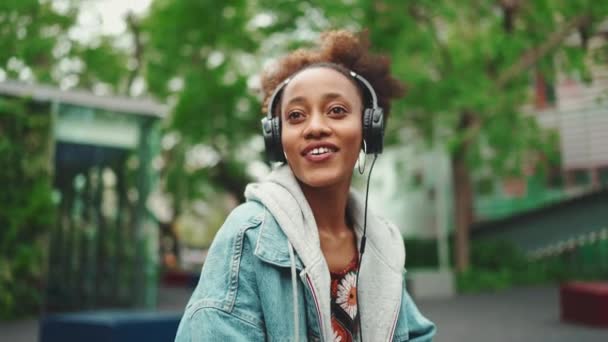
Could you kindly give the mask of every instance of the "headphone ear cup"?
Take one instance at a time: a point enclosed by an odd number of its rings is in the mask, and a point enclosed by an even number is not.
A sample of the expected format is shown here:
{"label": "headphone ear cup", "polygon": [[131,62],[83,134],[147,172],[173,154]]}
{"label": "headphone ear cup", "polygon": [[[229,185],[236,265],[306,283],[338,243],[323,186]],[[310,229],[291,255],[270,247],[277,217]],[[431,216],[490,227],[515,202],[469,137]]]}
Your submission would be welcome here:
{"label": "headphone ear cup", "polygon": [[370,132],[372,124],[372,109],[366,107],[363,111],[363,139],[367,148],[367,152],[368,154],[372,146],[372,141],[370,136]]}
{"label": "headphone ear cup", "polygon": [[276,117],[272,117],[272,126],[273,146],[273,150],[274,156],[273,160],[279,162],[286,162],[283,150],[281,138],[281,127],[279,119]]}
{"label": "headphone ear cup", "polygon": [[373,109],[367,108],[364,109],[363,120],[363,138],[365,142],[367,154],[368,153],[369,155],[374,148],[371,132],[372,127]]}
{"label": "headphone ear cup", "polygon": [[262,119],[262,130],[267,158],[271,162],[284,162],[285,160],[282,147],[280,134],[280,124],[279,120],[275,117],[271,118],[266,117]]}
{"label": "headphone ear cup", "polygon": [[384,123],[383,112],[381,108],[366,108],[363,117],[363,134],[367,147],[367,154],[377,154],[382,153],[383,149]]}
{"label": "headphone ear cup", "polygon": [[270,118],[266,117],[265,117],[261,119],[262,129],[262,133],[264,141],[265,148],[266,154],[266,158],[270,161],[272,161],[273,157],[273,153],[272,148],[273,144],[272,123]]}

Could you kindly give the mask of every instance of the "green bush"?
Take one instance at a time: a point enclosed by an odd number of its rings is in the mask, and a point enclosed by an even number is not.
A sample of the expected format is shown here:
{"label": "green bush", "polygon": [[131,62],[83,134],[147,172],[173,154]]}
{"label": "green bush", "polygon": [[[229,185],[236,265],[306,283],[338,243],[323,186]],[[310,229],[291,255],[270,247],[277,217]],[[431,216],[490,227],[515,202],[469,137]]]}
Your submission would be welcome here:
{"label": "green bush", "polygon": [[0,319],[10,319],[38,312],[43,290],[44,241],[55,222],[55,210],[52,200],[52,191],[50,165],[50,129],[51,121],[49,113],[42,108],[18,100],[0,99],[0,182],[2,188],[0,198]]}
{"label": "green bush", "polygon": [[511,271],[507,269],[503,269],[496,271],[492,271],[481,269],[469,268],[467,271],[459,273],[456,278],[456,282],[459,292],[464,293],[472,293],[486,291],[495,291],[504,289],[509,287],[512,283],[513,275]]}
{"label": "green bush", "polygon": [[473,268],[491,271],[499,271],[503,269],[519,270],[526,267],[528,263],[527,259],[521,251],[517,249],[515,245],[506,241],[494,240],[488,241],[474,241],[471,245],[471,263]]}
{"label": "green bush", "polygon": [[437,268],[439,264],[438,260],[437,243],[435,239],[415,239],[409,238],[404,240],[406,251],[406,266],[408,269],[423,268]]}
{"label": "green bush", "polygon": [[[571,280],[585,280],[608,279],[608,263],[602,263],[599,256],[600,245],[605,242],[599,242],[566,252],[559,255],[539,260],[530,260],[513,244],[507,241],[493,240],[471,241],[471,267],[465,272],[456,274],[456,282],[459,293],[472,293],[488,291],[496,291],[513,287],[563,282]],[[438,267],[437,256],[437,245],[435,240],[406,239],[407,258],[406,265],[408,269],[417,268],[434,268]],[[453,266],[453,259],[449,261]],[[589,259],[597,261],[592,263]]]}

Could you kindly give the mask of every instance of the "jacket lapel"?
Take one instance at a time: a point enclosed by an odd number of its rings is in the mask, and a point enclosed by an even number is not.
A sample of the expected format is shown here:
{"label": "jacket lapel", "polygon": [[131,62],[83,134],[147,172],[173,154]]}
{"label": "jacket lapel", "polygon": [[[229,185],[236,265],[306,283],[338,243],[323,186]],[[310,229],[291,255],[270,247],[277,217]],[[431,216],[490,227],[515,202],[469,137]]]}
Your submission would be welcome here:
{"label": "jacket lapel", "polygon": [[[330,341],[332,336],[330,304],[330,284],[329,273],[323,258],[315,258],[316,262],[305,266],[297,253],[295,256],[296,268],[299,272],[299,276],[301,283],[309,289],[313,298],[313,303],[318,316],[320,317],[319,326],[323,336],[323,340]],[[254,251],[254,255],[263,261],[270,264],[281,267],[290,268],[291,262],[287,245],[288,238],[270,213],[266,213],[259,233]]]}
{"label": "jacket lapel", "polygon": [[[362,324],[363,340],[370,341],[391,341],[396,323],[399,315],[403,291],[403,273],[405,258],[405,250],[401,234],[396,227],[372,214],[368,214],[366,247],[362,259],[359,277],[358,302]],[[364,209],[360,200],[355,193],[351,193],[349,204],[349,209],[353,219],[359,245],[363,231]]]}
{"label": "jacket lapel", "polygon": [[390,341],[392,337],[395,324],[398,318],[401,301],[403,287],[402,282],[402,273],[397,273],[387,265],[380,256],[377,250],[368,243],[362,261],[360,272],[358,295],[358,302],[361,318],[363,336],[363,340],[368,341]]}

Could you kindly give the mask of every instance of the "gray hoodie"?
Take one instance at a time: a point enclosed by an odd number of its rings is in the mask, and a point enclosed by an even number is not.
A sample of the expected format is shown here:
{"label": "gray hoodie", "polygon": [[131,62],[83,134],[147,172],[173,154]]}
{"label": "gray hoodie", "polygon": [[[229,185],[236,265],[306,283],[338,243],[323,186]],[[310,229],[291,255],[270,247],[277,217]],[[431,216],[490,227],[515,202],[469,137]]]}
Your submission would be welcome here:
{"label": "gray hoodie", "polygon": [[[400,311],[404,289],[404,278],[405,249],[399,230],[387,221],[368,213],[366,250],[362,259],[359,276],[358,305],[360,313],[364,341],[388,341],[392,340]],[[330,273],[326,262],[321,251],[319,236],[314,216],[297,180],[288,166],[282,166],[271,173],[265,182],[251,184],[246,188],[245,195],[247,199],[261,202],[276,220],[304,265],[304,269],[299,276],[303,278],[308,277],[317,296],[324,339],[330,341],[332,336],[330,304]],[[350,191],[347,210],[352,219],[359,247],[363,232],[364,203],[355,192]]]}

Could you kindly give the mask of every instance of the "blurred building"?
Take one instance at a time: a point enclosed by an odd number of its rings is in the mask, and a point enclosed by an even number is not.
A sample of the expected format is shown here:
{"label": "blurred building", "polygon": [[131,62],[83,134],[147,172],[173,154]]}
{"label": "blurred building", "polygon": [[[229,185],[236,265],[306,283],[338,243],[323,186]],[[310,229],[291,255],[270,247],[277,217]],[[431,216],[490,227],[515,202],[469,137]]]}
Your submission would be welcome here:
{"label": "blurred building", "polygon": [[152,166],[152,161],[159,149],[159,122],[167,111],[167,107],[150,100],[111,96],[99,96],[83,91],[67,91],[45,86],[12,82],[0,82],[0,96],[37,104],[36,109],[51,117],[52,170],[55,202],[57,206],[57,222],[49,238],[49,262],[46,282],[45,309],[52,311],[77,310],[105,307],[151,307],[155,305],[158,274],[158,224],[148,208],[149,194],[154,190],[158,173]]}
{"label": "blurred building", "polygon": [[412,238],[433,239],[437,236],[441,219],[450,220],[451,205],[452,199],[450,162],[448,155],[440,148],[431,151],[421,143],[417,144],[414,139],[409,145],[387,148],[378,159],[373,171],[369,195],[369,206],[376,212],[385,216],[397,225],[404,236]]}
{"label": "blurred building", "polygon": [[[580,266],[604,270],[608,265],[608,196],[608,46],[605,34],[589,39],[588,75],[560,74],[553,85],[537,73],[534,78],[534,101],[532,113],[542,127],[558,132],[560,157],[559,163],[550,165],[547,176],[531,175],[509,180],[500,180],[504,190],[502,195],[490,199],[479,197],[482,218],[492,218],[485,223],[479,222],[474,228],[473,237],[481,239],[500,239],[512,242],[530,256],[540,258],[562,255]],[[604,29],[608,33],[608,24]]]}

